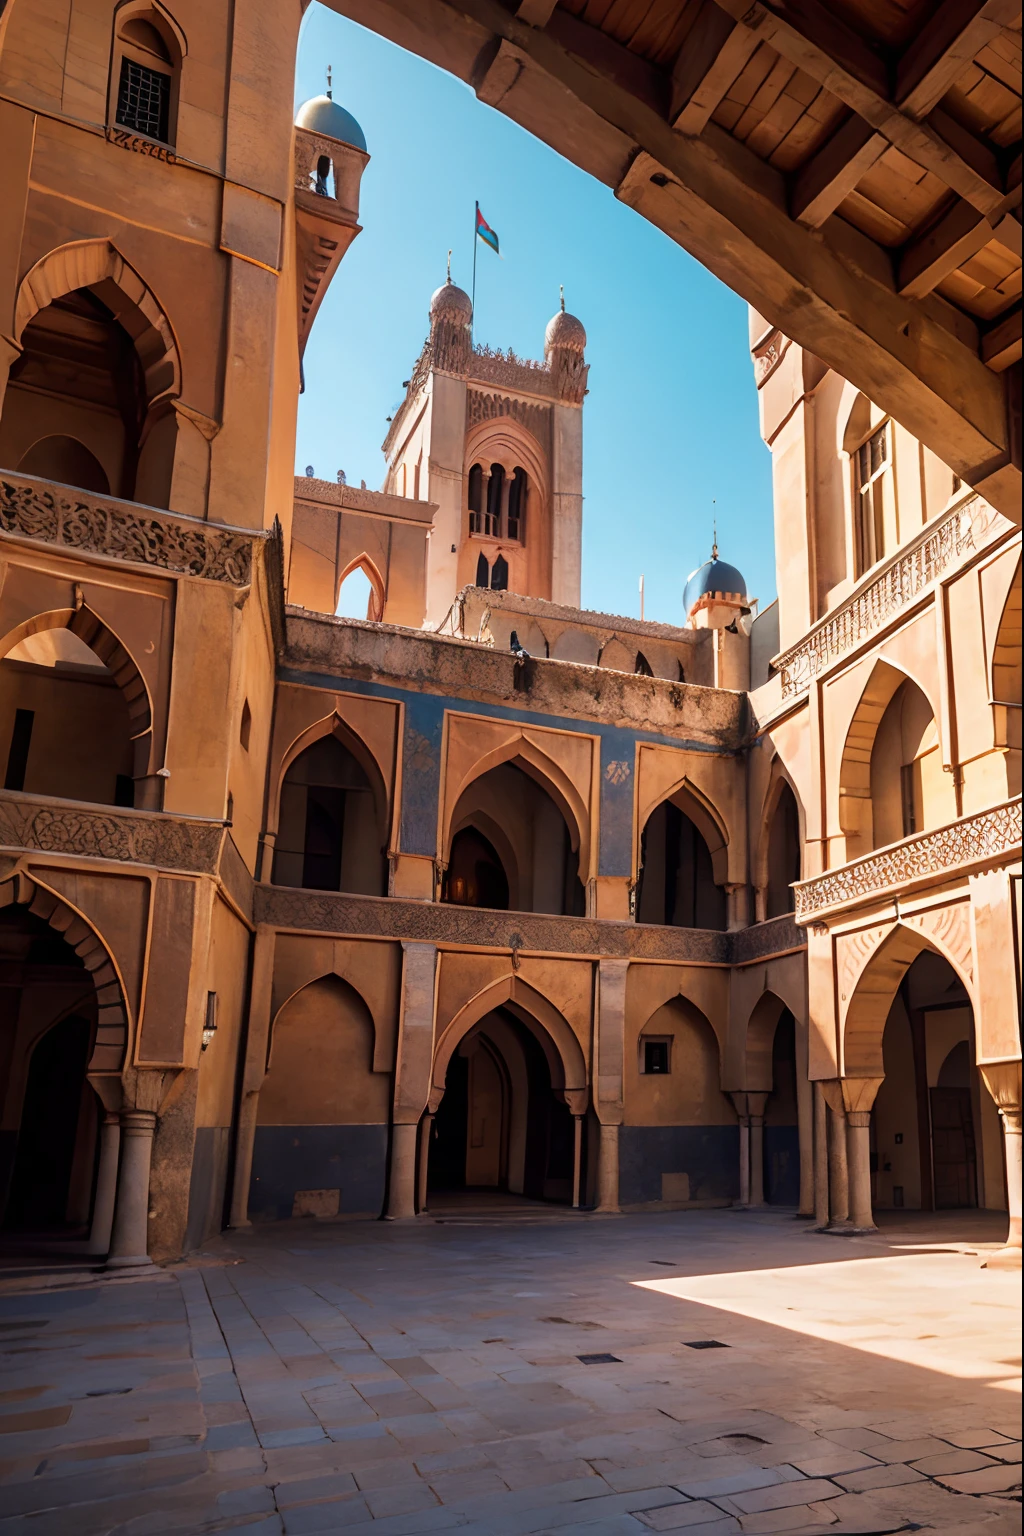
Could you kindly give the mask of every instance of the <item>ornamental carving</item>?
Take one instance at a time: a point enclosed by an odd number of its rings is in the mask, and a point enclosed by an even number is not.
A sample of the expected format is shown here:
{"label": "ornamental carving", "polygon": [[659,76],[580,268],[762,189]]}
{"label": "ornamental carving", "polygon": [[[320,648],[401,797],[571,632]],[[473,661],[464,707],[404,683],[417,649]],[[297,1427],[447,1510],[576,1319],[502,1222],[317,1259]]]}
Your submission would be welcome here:
{"label": "ornamental carving", "polygon": [[70,805],[0,790],[0,847],[144,864],[170,870],[216,874],[223,831],[222,824],[184,820],[157,813],[120,813],[114,809]]}
{"label": "ornamental carving", "polygon": [[264,884],[256,886],[253,917],[257,923],[283,928],[390,939],[493,948],[515,954],[521,950],[557,954],[728,965],[743,960],[766,957],[804,945],[803,936],[788,917],[735,933],[465,908],[439,903],[306,891]]}
{"label": "ornamental carving", "polygon": [[550,456],[551,446],[551,407],[468,389],[466,403],[466,423],[467,431],[483,422],[508,417],[516,421],[532,434]]}
{"label": "ornamental carving", "polygon": [[992,513],[988,505],[975,496],[949,513],[915,543],[892,560],[874,580],[810,632],[799,644],[780,654],[772,664],[781,673],[783,700],[798,696],[807,690],[813,678],[885,625],[967,551],[979,547],[987,531]]}
{"label": "ornamental carving", "polygon": [[468,366],[469,377],[473,380],[527,393],[554,396],[559,393],[557,380],[544,364],[533,360],[520,359],[510,348],[506,354],[486,347],[475,347]]}
{"label": "ornamental carving", "polygon": [[134,153],[138,153],[171,165],[177,164],[177,156],[172,149],[165,145],[121,127],[108,126],[105,131],[105,136],[108,142]]}
{"label": "ornamental carving", "polygon": [[265,536],[259,532],[237,531],[185,517],[95,495],[31,477],[6,474],[0,475],[0,531],[11,535],[181,574],[241,586],[250,585],[253,544]]}
{"label": "ornamental carving", "polygon": [[1021,797],[943,828],[911,837],[876,854],[872,854],[795,886],[797,922],[808,923],[818,912],[899,891],[915,882],[987,862],[1000,862],[1021,851],[1022,832]]}

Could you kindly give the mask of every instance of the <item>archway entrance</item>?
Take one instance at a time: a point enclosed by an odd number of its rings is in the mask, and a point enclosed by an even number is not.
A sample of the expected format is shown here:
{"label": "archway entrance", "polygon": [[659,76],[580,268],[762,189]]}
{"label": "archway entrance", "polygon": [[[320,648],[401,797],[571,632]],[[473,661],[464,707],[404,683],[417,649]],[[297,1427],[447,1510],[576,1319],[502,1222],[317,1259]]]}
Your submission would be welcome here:
{"label": "archway entrance", "polygon": [[0,913],[0,1106],[0,1210],[5,1233],[74,1237],[88,1234],[94,1194],[101,1109],[86,1074],[96,1032],[96,995],[92,977],[73,948],[53,929],[22,906],[10,906]]}
{"label": "archway entrance", "polygon": [[876,1211],[1005,1210],[1002,1133],[997,1111],[975,1064],[973,1011],[967,992],[950,964],[936,953],[926,949],[910,965],[889,1009],[881,1042],[885,1075],[874,1102],[871,1130],[873,1202]]}
{"label": "archway entrance", "polygon": [[575,1143],[573,1118],[566,1104],[555,1093],[546,1054],[531,1030],[504,1007],[486,1014],[465,1036],[449,1060],[444,1091],[431,1128],[427,1181],[428,1203],[454,1203],[467,1193],[482,1196],[504,1194],[569,1205],[573,1201]]}

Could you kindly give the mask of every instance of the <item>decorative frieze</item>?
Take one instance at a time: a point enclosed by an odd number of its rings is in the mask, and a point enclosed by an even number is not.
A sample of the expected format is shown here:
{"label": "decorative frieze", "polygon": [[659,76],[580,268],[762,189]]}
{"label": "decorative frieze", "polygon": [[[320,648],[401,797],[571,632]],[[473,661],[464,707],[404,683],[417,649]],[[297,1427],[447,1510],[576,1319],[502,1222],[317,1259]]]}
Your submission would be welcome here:
{"label": "decorative frieze", "polygon": [[82,491],[37,478],[5,473],[0,474],[0,531],[67,549],[139,564],[175,573],[244,587],[251,583],[253,544],[266,536],[257,531],[239,530]]}
{"label": "decorative frieze", "polygon": [[973,497],[947,514],[922,534],[917,541],[898,554],[866,586],[815,627],[800,642],[775,658],[772,666],[781,674],[783,700],[795,697],[807,690],[813,678],[883,627],[967,551],[978,547],[991,519],[991,510],[979,497]]}
{"label": "decorative frieze", "polygon": [[10,791],[0,791],[0,847],[147,865],[163,869],[213,875],[217,873],[223,832],[222,823],[180,818],[163,813],[136,812],[77,804]]}
{"label": "decorative frieze", "polygon": [[1020,797],[933,831],[919,834],[794,886],[797,922],[807,924],[823,912],[903,890],[916,883],[941,878],[990,862],[999,863],[1021,853],[1022,825],[1021,801]]}
{"label": "decorative frieze", "polygon": [[501,388],[536,394],[540,393],[554,397],[559,393],[555,376],[544,363],[518,357],[510,347],[506,353],[484,346],[475,346],[471,355],[468,369],[469,379],[496,385]]}
{"label": "decorative frieze", "polygon": [[552,418],[551,407],[520,400],[516,398],[483,392],[469,388],[466,397],[466,431],[485,421],[508,417],[518,422],[550,453],[551,449],[551,428]]}

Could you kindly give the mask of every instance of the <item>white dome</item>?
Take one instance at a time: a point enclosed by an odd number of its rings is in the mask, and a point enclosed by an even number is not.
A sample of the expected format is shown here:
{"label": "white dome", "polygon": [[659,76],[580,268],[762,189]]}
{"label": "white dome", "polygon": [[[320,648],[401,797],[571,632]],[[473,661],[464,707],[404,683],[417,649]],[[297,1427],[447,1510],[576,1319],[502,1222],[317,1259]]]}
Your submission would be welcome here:
{"label": "white dome", "polygon": [[299,109],[294,123],[298,127],[353,146],[365,152],[367,147],[363,131],[353,115],[327,95],[321,95],[306,102]]}

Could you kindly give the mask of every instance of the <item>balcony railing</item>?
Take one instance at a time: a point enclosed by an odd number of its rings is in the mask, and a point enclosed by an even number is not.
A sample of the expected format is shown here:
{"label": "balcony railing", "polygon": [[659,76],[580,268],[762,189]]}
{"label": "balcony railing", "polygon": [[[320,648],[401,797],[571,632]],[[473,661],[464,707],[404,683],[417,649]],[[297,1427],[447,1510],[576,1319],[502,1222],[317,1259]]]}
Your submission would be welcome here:
{"label": "balcony railing", "polygon": [[0,470],[0,531],[11,536],[38,541],[76,552],[96,555],[241,587],[250,585],[254,546],[269,536],[257,530],[236,529],[175,513],[96,494],[66,485]]}
{"label": "balcony railing", "polygon": [[916,835],[794,886],[797,923],[807,924],[833,910],[898,893],[983,865],[1020,855],[1022,836],[1021,798],[1017,798],[930,832]]}
{"label": "balcony railing", "polygon": [[391,897],[369,897],[261,884],[255,888],[254,921],[270,926],[360,936],[409,940],[517,952],[701,963],[726,965],[786,952],[806,942],[790,916],[735,932],[726,932],[522,912],[481,909]]}
{"label": "balcony railing", "polygon": [[992,516],[991,508],[975,495],[926,527],[912,544],[897,553],[862,588],[816,626],[799,643],[776,656],[772,664],[781,675],[783,701],[805,693],[815,677],[882,628],[968,550],[979,548]]}
{"label": "balcony railing", "polygon": [[222,822],[158,812],[136,811],[0,789],[0,848],[43,852],[139,864],[181,872],[217,875],[226,831]]}

